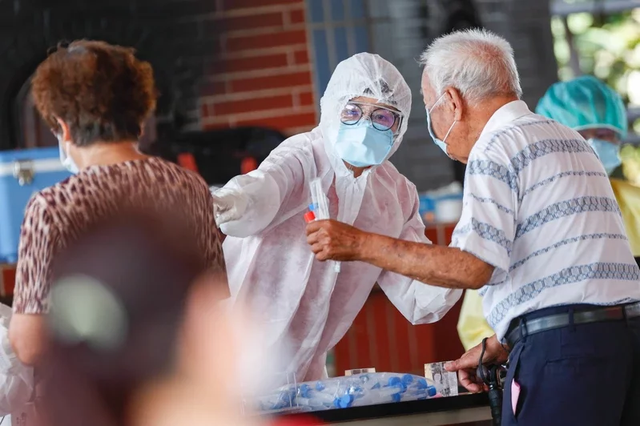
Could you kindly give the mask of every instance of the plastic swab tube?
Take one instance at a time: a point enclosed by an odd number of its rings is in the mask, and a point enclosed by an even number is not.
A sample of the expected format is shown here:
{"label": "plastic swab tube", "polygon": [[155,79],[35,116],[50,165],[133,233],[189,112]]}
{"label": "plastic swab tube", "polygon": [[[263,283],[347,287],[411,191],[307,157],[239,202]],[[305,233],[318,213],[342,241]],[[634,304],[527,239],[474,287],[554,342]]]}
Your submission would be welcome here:
{"label": "plastic swab tube", "polygon": [[[313,207],[313,213],[315,217],[315,220],[325,220],[330,219],[328,200],[326,196],[322,190],[321,179],[317,178],[311,182],[310,187],[312,199]],[[340,262],[336,261],[334,264],[334,272],[339,273],[341,269]]]}

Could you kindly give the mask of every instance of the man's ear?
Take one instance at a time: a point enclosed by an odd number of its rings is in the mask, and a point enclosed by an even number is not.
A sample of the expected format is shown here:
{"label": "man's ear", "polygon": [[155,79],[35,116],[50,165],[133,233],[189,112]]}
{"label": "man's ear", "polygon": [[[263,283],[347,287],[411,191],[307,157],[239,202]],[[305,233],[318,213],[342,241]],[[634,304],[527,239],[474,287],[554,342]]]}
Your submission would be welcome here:
{"label": "man's ear", "polygon": [[61,140],[64,141],[71,141],[71,136],[70,129],[66,122],[65,122],[60,118],[56,116],[55,118],[58,123],[60,131]]}
{"label": "man's ear", "polygon": [[449,87],[445,89],[446,96],[449,97],[450,102],[449,103],[449,107],[453,109],[454,117],[455,121],[461,121],[464,114],[465,103],[460,93],[455,87]]}

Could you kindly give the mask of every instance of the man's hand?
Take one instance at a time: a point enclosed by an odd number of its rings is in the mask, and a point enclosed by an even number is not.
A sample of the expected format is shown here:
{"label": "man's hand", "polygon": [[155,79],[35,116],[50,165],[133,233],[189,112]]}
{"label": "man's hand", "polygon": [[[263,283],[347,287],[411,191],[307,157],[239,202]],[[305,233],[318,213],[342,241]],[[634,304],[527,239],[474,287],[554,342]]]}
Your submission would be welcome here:
{"label": "man's hand", "polygon": [[307,224],[307,241],[318,260],[353,261],[362,261],[376,266],[385,270],[403,275],[430,285],[458,289],[479,289],[489,281],[494,270],[493,266],[488,264],[471,254],[458,249],[412,241],[407,241],[378,234],[365,232],[348,225],[332,220],[320,220]]}
{"label": "man's hand", "polygon": [[[452,372],[457,370],[460,383],[464,387],[471,392],[481,392],[488,389],[480,377],[477,377],[476,371],[479,364],[479,360],[481,352],[482,343],[468,350],[460,359],[447,363],[445,366],[446,370]],[[486,340],[486,349],[483,358],[483,364],[500,364],[506,362],[508,358],[508,353],[502,345],[498,341],[495,335]]]}
{"label": "man's hand", "polygon": [[332,260],[341,261],[346,261],[359,260],[367,237],[366,233],[346,224],[332,220],[322,220],[309,223],[306,228],[307,234],[307,241],[316,257],[320,261]]}

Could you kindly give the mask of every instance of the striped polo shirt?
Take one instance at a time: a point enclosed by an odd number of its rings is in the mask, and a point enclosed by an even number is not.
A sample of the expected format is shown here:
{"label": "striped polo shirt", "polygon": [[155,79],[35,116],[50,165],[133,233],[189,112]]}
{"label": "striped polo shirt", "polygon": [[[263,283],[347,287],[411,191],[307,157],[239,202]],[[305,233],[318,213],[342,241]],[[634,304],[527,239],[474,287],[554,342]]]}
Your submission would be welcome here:
{"label": "striped polo shirt", "polygon": [[515,101],[502,106],[490,119],[470,153],[465,178],[462,216],[454,232],[451,246],[470,253],[495,267],[491,281],[480,290],[486,319],[501,340],[504,336],[511,320],[523,314],[552,306],[581,303],[600,305],[612,305],[640,300],[640,271],[633,257],[625,232],[622,217],[606,172],[594,151],[578,133],[554,121],[532,113],[523,101]]}

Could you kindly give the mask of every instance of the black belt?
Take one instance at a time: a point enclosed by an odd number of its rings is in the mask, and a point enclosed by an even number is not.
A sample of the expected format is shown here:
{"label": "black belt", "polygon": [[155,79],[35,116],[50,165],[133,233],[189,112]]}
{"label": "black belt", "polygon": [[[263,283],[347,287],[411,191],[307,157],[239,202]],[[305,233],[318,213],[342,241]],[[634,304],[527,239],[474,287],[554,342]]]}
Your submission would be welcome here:
{"label": "black belt", "polygon": [[511,322],[506,335],[506,341],[510,348],[513,348],[518,341],[524,337],[545,331],[556,329],[568,326],[572,324],[584,324],[598,322],[622,320],[626,318],[631,318],[640,317],[640,302],[630,304],[613,306],[609,307],[594,307],[594,309],[582,310],[573,311],[573,321],[571,321],[570,313],[554,314],[533,319],[528,320],[524,317],[520,317],[513,320]]}

